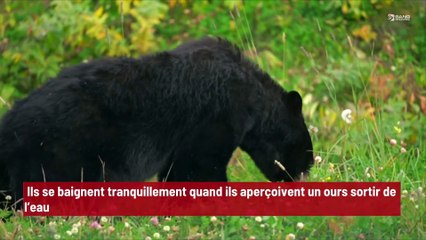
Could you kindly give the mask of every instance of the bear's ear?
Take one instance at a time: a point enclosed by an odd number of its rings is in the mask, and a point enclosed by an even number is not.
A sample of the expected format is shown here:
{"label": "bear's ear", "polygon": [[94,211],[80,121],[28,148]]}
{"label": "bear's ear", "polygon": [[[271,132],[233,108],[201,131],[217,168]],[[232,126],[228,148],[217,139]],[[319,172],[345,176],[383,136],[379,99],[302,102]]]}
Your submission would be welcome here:
{"label": "bear's ear", "polygon": [[297,114],[301,113],[302,109],[302,99],[300,95],[297,91],[289,91],[285,96],[285,101],[286,105],[290,112]]}

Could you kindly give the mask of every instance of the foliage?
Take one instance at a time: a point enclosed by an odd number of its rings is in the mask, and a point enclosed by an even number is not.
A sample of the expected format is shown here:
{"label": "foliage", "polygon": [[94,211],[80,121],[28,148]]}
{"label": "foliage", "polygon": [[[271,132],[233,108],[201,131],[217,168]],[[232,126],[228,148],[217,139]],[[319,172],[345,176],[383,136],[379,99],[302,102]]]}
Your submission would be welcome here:
{"label": "foliage", "polygon": [[[284,239],[292,232],[297,238],[324,239],[422,239],[426,238],[424,193],[420,189],[426,186],[425,120],[426,108],[425,34],[426,26],[424,5],[421,1],[365,0],[315,1],[290,0],[286,1],[198,0],[141,1],[131,0],[106,0],[92,1],[76,0],[18,1],[4,0],[0,4],[0,115],[7,111],[14,103],[58,73],[63,67],[98,58],[121,56],[136,56],[172,48],[187,40],[208,35],[222,36],[241,46],[245,54],[267,71],[286,89],[297,89],[304,97],[304,113],[314,141],[315,156],[319,157],[310,177],[309,181],[401,181],[403,190],[409,192],[402,197],[402,216],[397,218],[380,217],[374,218],[343,218],[263,217],[260,223],[251,218],[231,217],[211,221],[210,217],[161,219],[160,224],[178,228],[167,233],[160,227],[152,225],[147,218],[109,218],[100,232],[89,227],[87,221],[74,237],[85,238],[144,238],[158,232],[163,237],[170,235],[174,238],[247,238],[251,237]],[[81,218],[61,219],[23,218],[16,214],[10,222],[0,223],[0,237],[22,236],[28,238],[39,235],[53,239],[57,233],[67,239],[67,233]],[[230,164],[229,177],[235,181],[265,181],[263,177],[245,153],[237,151]],[[355,121],[349,126],[340,119],[340,112],[346,108],[353,109]],[[410,15],[410,21],[388,21],[388,13]],[[305,228],[297,229],[296,222],[304,222]],[[48,222],[58,222],[54,229]],[[108,231],[112,225],[115,231]],[[394,139],[397,144],[389,144]]]}

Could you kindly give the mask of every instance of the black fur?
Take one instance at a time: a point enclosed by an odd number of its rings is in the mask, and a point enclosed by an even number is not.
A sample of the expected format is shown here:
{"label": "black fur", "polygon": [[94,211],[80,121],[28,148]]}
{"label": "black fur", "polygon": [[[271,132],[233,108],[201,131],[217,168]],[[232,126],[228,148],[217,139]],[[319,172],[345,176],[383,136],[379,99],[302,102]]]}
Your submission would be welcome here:
{"label": "black fur", "polygon": [[[19,102],[4,116],[0,128],[0,167],[6,170],[0,186],[15,191],[18,198],[22,196],[22,182],[27,181],[79,181],[103,181],[102,160],[105,164],[105,177],[107,181],[142,181],[159,173],[159,180],[176,181],[227,181],[226,167],[233,151],[239,146],[250,154],[256,164],[269,179],[273,181],[297,179],[300,174],[308,170],[313,160],[311,141],[302,116],[300,95],[296,92],[286,92],[265,73],[242,56],[239,50],[227,41],[214,38],[206,38],[187,43],[173,50],[136,59],[126,58],[116,58],[93,61],[64,69],[60,74]],[[274,164],[274,160],[278,160],[285,166],[287,173]]]}

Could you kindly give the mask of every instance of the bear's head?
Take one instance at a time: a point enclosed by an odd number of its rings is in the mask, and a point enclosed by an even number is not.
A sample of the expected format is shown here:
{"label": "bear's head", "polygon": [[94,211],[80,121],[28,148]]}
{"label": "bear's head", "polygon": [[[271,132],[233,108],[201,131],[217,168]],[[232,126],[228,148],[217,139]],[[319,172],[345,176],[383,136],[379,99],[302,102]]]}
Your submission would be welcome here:
{"label": "bear's head", "polygon": [[279,90],[276,93],[272,104],[265,107],[269,109],[264,121],[260,124],[256,124],[246,135],[241,146],[252,158],[255,162],[257,166],[270,181],[300,181],[308,172],[313,163],[313,151],[311,139],[303,118],[302,111],[302,99],[298,92],[294,91],[287,92]]}

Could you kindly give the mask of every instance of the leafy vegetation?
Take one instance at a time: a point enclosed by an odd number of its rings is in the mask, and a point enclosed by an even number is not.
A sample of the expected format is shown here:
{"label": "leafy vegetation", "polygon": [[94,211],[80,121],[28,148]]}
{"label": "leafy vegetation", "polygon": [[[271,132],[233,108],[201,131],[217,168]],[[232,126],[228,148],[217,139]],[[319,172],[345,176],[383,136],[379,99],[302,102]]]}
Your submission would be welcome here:
{"label": "leafy vegetation", "polygon": [[[425,14],[425,4],[420,1],[365,0],[317,1],[209,1],[171,0],[167,1],[101,0],[96,2],[55,0],[37,1],[7,1],[0,2],[0,114],[4,114],[15,102],[58,73],[62,67],[107,56],[133,56],[172,48],[189,39],[210,35],[225,37],[242,47],[246,53],[285,88],[298,90],[304,97],[304,112],[314,143],[316,162],[308,181],[400,181],[402,186],[401,217],[200,217],[140,218],[132,217],[95,219],[71,217],[24,218],[17,211],[9,221],[0,223],[0,238],[13,239],[51,238],[112,239],[146,238],[175,239],[214,239],[221,238],[242,239],[384,239],[426,239],[426,212],[424,188],[426,184],[426,127]],[[230,164],[228,175],[232,181],[266,181],[245,153],[237,151]],[[352,124],[347,124],[340,116],[344,109],[352,109]],[[410,16],[410,21],[389,21],[389,13]]]}

